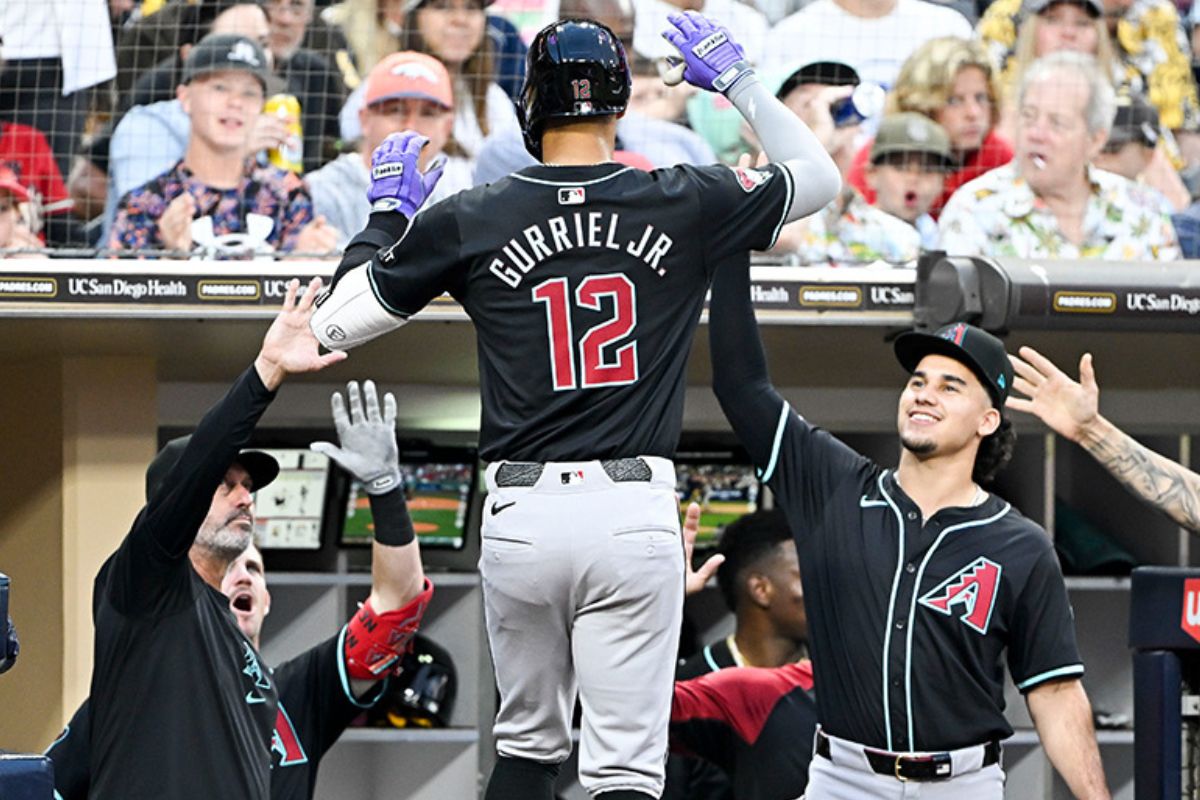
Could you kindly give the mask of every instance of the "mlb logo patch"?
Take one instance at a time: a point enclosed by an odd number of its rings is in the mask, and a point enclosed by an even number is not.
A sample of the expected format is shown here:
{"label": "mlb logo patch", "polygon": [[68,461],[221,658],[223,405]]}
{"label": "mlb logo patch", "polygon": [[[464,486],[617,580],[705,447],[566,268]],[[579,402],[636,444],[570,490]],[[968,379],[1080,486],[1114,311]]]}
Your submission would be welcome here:
{"label": "mlb logo patch", "polygon": [[581,205],[585,203],[586,198],[585,189],[582,187],[569,187],[558,189],[558,203],[561,205]]}
{"label": "mlb logo patch", "polygon": [[584,472],[581,470],[574,470],[560,473],[560,477],[562,485],[570,485],[583,482],[584,478]]}
{"label": "mlb logo patch", "polygon": [[755,169],[736,167],[730,168],[732,169],[741,187],[746,193],[750,193],[760,186],[766,183],[771,177],[771,173]]}

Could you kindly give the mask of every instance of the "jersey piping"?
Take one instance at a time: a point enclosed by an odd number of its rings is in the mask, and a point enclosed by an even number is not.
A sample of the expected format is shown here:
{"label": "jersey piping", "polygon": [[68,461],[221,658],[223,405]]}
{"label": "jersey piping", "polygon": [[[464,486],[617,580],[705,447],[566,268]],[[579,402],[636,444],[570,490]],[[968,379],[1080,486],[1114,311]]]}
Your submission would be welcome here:
{"label": "jersey piping", "polygon": [[793,177],[790,169],[782,165],[778,171],[783,175],[787,191],[786,198],[780,220],[773,232],[770,243],[767,249],[774,247],[791,210],[795,198]]}
{"label": "jersey piping", "polygon": [[925,569],[932,556],[947,535],[966,529],[992,524],[1007,515],[1012,506],[1006,502],[1000,511],[988,518],[980,520],[973,520],[947,527],[942,531],[924,556],[916,575],[916,579],[913,589],[908,618],[909,622],[906,640],[905,667],[905,690],[909,747],[915,747],[914,726],[912,708],[912,687],[911,683],[912,673],[912,648],[917,600]]}
{"label": "jersey piping", "polygon": [[[374,706],[375,702],[365,703],[361,702],[355,696],[352,690],[348,676],[346,672],[344,655],[345,649],[345,638],[347,631],[347,626],[343,626],[339,633],[337,645],[337,664],[341,687],[346,698],[351,704],[364,709],[369,709]],[[376,702],[380,695],[376,694]]]}
{"label": "jersey piping", "polygon": [[[896,570],[894,576],[889,601],[889,607],[886,621],[882,657],[882,700],[886,738],[888,751],[894,749],[892,733],[888,687],[889,677],[889,655],[897,592],[904,564],[905,542],[905,527],[902,513],[885,489],[883,481],[890,470],[886,470],[878,477],[878,488],[896,516],[899,532]],[[911,716],[908,722],[911,728]],[[910,735],[910,745],[912,740]]]}
{"label": "jersey piping", "polygon": [[511,177],[523,181],[536,184],[552,186],[566,186],[573,187],[594,185],[609,180],[633,169],[633,167],[625,167],[608,175],[586,181],[559,181],[540,179],[522,175],[518,173],[513,173]]}
{"label": "jersey piping", "polygon": [[1083,674],[1084,668],[1082,664],[1076,664],[1058,668],[1041,673],[1030,678],[1016,685],[1018,690],[1022,691],[1043,682],[1059,677]]}
{"label": "jersey piping", "polygon": [[772,448],[771,455],[766,468],[761,474],[760,478],[763,483],[769,482],[776,467],[777,461],[781,446],[783,434],[787,423],[790,406],[786,401],[782,406]]}

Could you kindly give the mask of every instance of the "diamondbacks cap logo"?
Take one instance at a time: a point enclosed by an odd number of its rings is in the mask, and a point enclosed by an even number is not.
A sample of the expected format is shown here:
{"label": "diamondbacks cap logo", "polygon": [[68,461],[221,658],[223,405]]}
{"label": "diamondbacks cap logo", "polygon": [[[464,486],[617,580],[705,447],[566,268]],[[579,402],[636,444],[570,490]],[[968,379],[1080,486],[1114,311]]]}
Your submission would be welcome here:
{"label": "diamondbacks cap logo", "polygon": [[963,610],[959,620],[982,635],[987,633],[993,611],[1002,571],[1002,566],[986,558],[980,557],[919,599],[922,605],[946,616],[954,615],[956,606],[961,606]]}
{"label": "diamondbacks cap logo", "polygon": [[1181,629],[1195,640],[1200,641],[1200,578],[1185,580],[1182,602]]}
{"label": "diamondbacks cap logo", "polygon": [[567,187],[558,189],[558,204],[563,205],[581,205],[585,203],[586,199],[586,193],[584,187]]}
{"label": "diamondbacks cap logo", "polygon": [[272,736],[271,748],[273,755],[278,756],[275,766],[286,767],[307,763],[308,760],[297,732],[281,702],[278,707],[274,730]]}
{"label": "diamondbacks cap logo", "polygon": [[967,326],[963,323],[958,323],[953,326],[944,330],[940,333],[941,337],[957,345],[961,346],[967,330]]}
{"label": "diamondbacks cap logo", "polygon": [[738,167],[731,167],[737,179],[740,186],[746,193],[750,193],[767,182],[771,177],[772,173],[754,169]]}

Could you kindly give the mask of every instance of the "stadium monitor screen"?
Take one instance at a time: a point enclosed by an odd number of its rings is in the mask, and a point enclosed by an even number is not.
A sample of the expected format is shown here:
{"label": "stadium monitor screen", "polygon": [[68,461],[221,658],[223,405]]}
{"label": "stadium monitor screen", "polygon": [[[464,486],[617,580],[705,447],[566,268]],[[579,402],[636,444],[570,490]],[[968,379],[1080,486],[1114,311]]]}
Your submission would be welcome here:
{"label": "stadium monitor screen", "polygon": [[254,495],[256,516],[256,535],[261,549],[319,550],[322,545],[322,527],[329,477],[329,460],[327,456],[302,448],[254,448],[271,455],[280,463],[280,473],[272,483]]}
{"label": "stadium monitor screen", "polygon": [[695,548],[702,549],[715,547],[725,526],[742,516],[756,510],[759,506],[760,484],[752,464],[739,462],[734,453],[710,454],[681,454],[675,459],[676,477],[676,488],[682,512],[686,512],[687,505],[691,502],[700,503],[701,514]]}
{"label": "stadium monitor screen", "polygon": [[[413,460],[417,456],[402,454],[401,472],[404,480],[408,508],[422,549],[438,548],[460,550],[465,546],[471,501],[476,481],[476,460],[472,452],[454,454],[429,454],[420,460]],[[341,544],[347,546],[364,546],[371,544],[374,527],[368,496],[357,481],[351,481],[341,529]]]}

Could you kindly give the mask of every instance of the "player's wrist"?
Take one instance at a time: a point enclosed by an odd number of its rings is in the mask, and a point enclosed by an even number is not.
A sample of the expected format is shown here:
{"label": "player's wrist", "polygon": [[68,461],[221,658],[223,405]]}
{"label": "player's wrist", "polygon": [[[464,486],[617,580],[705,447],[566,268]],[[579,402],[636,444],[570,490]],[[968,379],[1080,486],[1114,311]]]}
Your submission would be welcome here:
{"label": "player's wrist", "polygon": [[1076,443],[1088,449],[1104,445],[1110,443],[1117,430],[1115,426],[1101,415],[1097,413],[1090,418],[1078,424],[1071,439]]}
{"label": "player's wrist", "polygon": [[288,373],[279,362],[269,357],[261,351],[254,361],[255,369],[265,388],[272,392],[279,388]]}
{"label": "player's wrist", "polygon": [[740,92],[752,82],[757,82],[756,72],[747,60],[738,60],[721,71],[713,80],[713,90],[732,99],[732,94],[736,91]]}

